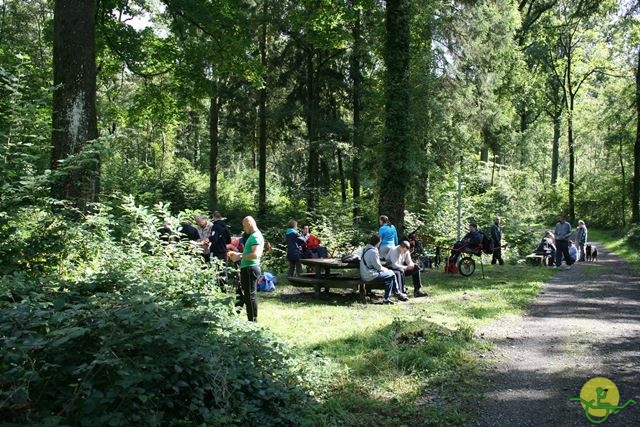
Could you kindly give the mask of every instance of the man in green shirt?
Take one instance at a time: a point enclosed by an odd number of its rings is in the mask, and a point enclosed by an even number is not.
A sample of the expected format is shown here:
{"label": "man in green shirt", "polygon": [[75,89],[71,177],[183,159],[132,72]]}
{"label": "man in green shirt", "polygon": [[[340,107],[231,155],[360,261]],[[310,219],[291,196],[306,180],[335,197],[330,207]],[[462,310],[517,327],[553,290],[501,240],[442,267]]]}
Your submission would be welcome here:
{"label": "man in green shirt", "polygon": [[235,262],[240,261],[240,267],[242,298],[243,305],[246,305],[247,316],[249,321],[257,321],[258,308],[257,293],[257,281],[261,274],[260,261],[264,248],[264,239],[261,232],[258,230],[256,222],[252,216],[246,216],[242,222],[243,230],[248,236],[243,253],[235,252],[230,253],[231,260]]}

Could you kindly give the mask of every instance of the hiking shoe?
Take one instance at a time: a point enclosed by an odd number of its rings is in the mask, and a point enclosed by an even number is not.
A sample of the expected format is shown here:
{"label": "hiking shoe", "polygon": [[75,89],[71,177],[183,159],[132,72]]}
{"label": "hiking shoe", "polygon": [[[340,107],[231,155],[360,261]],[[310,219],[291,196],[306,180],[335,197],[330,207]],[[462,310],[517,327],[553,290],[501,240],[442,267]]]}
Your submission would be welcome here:
{"label": "hiking shoe", "polygon": [[395,296],[399,299],[397,300],[403,301],[407,301],[408,299],[407,295],[402,293],[396,293]]}
{"label": "hiking shoe", "polygon": [[388,305],[392,305],[393,303],[392,301],[388,299],[384,299],[383,302],[383,304]]}
{"label": "hiking shoe", "polygon": [[427,294],[419,290],[415,290],[413,295],[415,296],[413,297],[424,297],[428,296]]}

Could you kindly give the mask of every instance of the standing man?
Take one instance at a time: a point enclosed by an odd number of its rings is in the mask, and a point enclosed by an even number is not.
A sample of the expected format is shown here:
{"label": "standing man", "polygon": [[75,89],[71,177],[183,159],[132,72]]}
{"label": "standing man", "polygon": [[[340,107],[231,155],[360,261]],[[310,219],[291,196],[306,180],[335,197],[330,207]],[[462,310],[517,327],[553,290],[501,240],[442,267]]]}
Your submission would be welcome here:
{"label": "standing man", "polygon": [[501,224],[501,218],[498,216],[496,216],[494,223],[491,228],[491,237],[493,241],[494,246],[492,259],[491,264],[499,263],[499,265],[503,265],[504,263],[501,252],[501,246],[502,232],[500,224]]}
{"label": "standing man", "polygon": [[579,261],[584,263],[586,254],[585,255],[585,250],[587,239],[587,235],[588,231],[585,224],[584,220],[578,220],[578,226],[576,230],[576,242],[578,245]]}
{"label": "standing man", "polygon": [[240,271],[242,298],[242,303],[246,306],[247,316],[249,321],[256,322],[258,313],[257,286],[257,282],[261,274],[260,261],[264,248],[264,239],[257,226],[255,219],[250,216],[246,216],[242,222],[243,230],[248,237],[245,244],[243,253],[235,252],[230,253],[231,260],[235,262],[240,261]]}
{"label": "standing man", "polygon": [[572,228],[570,223],[566,222],[563,215],[558,215],[558,221],[555,227],[556,247],[556,257],[555,264],[558,269],[561,265],[564,257],[568,270],[573,263],[569,253],[569,239],[572,232]]}
{"label": "standing man", "polygon": [[209,239],[210,243],[210,251],[213,256],[221,262],[215,263],[216,268],[220,266],[224,267],[218,270],[218,283],[222,291],[225,292],[225,285],[227,282],[227,274],[225,266],[227,259],[227,244],[231,244],[231,236],[227,225],[222,218],[221,214],[218,210],[213,213],[213,222]]}
{"label": "standing man", "polygon": [[211,234],[212,223],[207,220],[204,216],[200,215],[195,215],[194,219],[197,225],[197,229],[199,237],[195,243],[202,251],[202,255],[206,264],[209,264],[210,260],[210,243],[209,238]]}

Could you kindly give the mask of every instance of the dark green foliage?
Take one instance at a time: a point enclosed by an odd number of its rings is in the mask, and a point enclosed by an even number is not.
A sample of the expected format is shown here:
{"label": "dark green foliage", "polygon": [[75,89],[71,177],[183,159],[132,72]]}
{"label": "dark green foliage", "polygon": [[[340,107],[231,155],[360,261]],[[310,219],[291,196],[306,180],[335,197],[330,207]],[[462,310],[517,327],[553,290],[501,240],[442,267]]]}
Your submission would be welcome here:
{"label": "dark green foliage", "polygon": [[203,269],[199,255],[190,253],[188,245],[160,243],[156,231],[162,217],[174,222],[161,205],[151,210],[136,205],[129,199],[115,210],[103,205],[96,205],[93,212],[83,217],[53,213],[49,209],[31,210],[6,220],[1,230],[12,238],[3,239],[2,251],[16,261],[3,264],[0,286],[0,418],[15,425],[36,424],[59,425],[300,425],[314,408],[307,394],[306,369],[269,335],[232,311],[233,296],[219,293],[213,269]]}
{"label": "dark green foliage", "polygon": [[[0,366],[2,393],[1,418],[20,424],[31,422],[82,425],[179,425],[183,424],[234,425],[248,424],[277,425],[298,425],[303,411],[292,409],[307,400],[290,371],[289,360],[280,346],[262,332],[226,314],[228,310],[212,305],[201,311],[187,311],[115,275],[98,277],[83,283],[57,284],[54,288],[33,282],[24,283],[24,277],[10,276],[3,280],[3,298],[0,310],[0,332],[3,337]],[[14,297],[17,293],[23,296],[19,303]]]}

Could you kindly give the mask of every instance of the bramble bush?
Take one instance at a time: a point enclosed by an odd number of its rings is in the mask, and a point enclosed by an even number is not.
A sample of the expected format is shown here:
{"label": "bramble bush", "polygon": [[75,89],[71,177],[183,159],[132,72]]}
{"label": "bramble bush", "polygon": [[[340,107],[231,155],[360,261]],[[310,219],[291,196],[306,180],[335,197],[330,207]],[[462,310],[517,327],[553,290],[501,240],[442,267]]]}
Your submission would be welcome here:
{"label": "bramble bush", "polygon": [[[0,275],[0,418],[13,425],[301,425],[311,417],[315,407],[311,394],[322,371],[309,374],[304,361],[295,357],[268,333],[236,314],[233,309],[233,297],[217,291],[215,270],[203,268],[199,255],[190,252],[188,246],[162,243],[158,238],[157,229],[168,216],[166,206],[159,205],[151,209],[137,206],[129,199],[119,206],[96,205],[89,213],[55,211],[49,206],[27,208],[19,215],[7,215],[1,227],[2,234],[12,231],[15,239],[2,243],[2,251],[19,255]],[[35,264],[18,260],[26,249],[36,246],[42,259]],[[46,241],[57,242],[46,247]]]}

